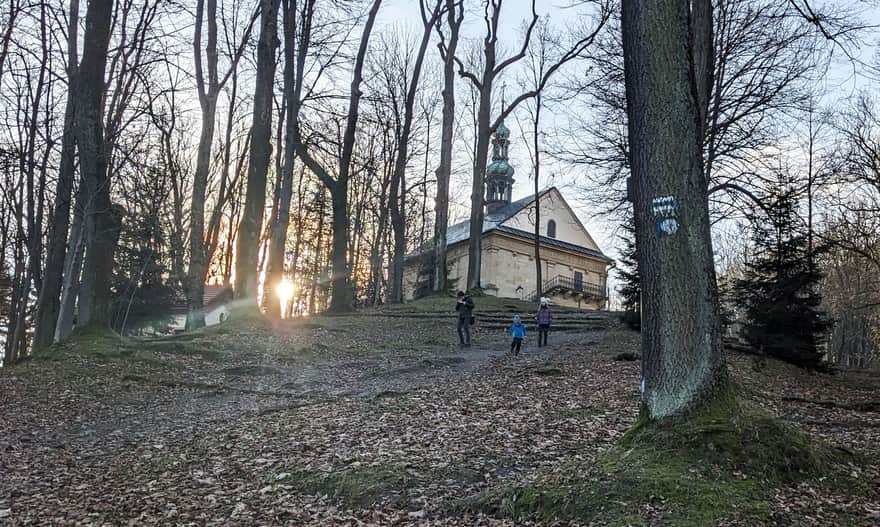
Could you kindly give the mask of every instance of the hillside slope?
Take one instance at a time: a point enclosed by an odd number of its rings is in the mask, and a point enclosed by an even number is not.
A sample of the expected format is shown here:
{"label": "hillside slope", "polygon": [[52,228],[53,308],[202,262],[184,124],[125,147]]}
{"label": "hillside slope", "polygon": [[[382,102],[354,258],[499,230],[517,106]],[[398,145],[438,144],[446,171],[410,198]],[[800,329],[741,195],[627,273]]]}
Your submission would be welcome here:
{"label": "hillside slope", "polygon": [[448,299],[435,299],[404,306],[363,311],[352,315],[272,323],[258,317],[240,318],[202,332],[155,340],[125,340],[109,335],[83,335],[13,369],[0,370],[0,523],[12,525],[188,525],[510,525],[562,523],[600,525],[880,525],[880,395],[877,375],[811,375],[771,361],[762,366],[746,355],[729,357],[741,395],[756,407],[853,454],[850,463],[827,474],[807,474],[790,482],[760,481],[747,474],[718,473],[694,460],[694,466],[677,467],[693,477],[675,476],[656,489],[632,481],[628,493],[607,485],[612,471],[604,455],[637,419],[639,362],[619,359],[638,350],[638,337],[604,314],[561,313],[563,331],[552,334],[550,347],[538,349],[528,340],[520,357],[506,357],[505,318],[530,306],[479,298],[474,348],[458,349]]}

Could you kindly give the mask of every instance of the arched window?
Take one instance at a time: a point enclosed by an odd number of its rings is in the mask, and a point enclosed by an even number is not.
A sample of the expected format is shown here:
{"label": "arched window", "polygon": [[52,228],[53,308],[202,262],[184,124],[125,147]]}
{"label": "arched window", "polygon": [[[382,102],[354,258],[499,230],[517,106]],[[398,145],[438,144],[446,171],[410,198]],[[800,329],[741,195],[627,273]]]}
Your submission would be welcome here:
{"label": "arched window", "polygon": [[547,236],[551,238],[555,238],[556,236],[556,222],[552,219],[548,221],[547,228]]}

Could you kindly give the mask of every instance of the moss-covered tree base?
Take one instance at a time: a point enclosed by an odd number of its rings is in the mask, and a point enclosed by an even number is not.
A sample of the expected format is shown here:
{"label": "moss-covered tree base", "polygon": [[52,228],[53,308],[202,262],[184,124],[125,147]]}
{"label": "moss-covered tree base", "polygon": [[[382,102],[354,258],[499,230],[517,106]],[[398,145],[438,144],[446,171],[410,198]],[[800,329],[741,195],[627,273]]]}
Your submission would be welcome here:
{"label": "moss-covered tree base", "polygon": [[530,483],[492,490],[464,504],[464,508],[483,511],[520,520],[530,519],[542,521],[573,520],[612,525],[651,525],[700,526],[715,525],[725,519],[760,525],[773,521],[770,505],[773,489],[811,479],[818,485],[851,486],[857,493],[860,482],[849,479],[846,463],[853,460],[853,454],[827,445],[754,410],[741,409],[731,395],[726,395],[688,418],[669,419],[659,422],[642,418],[611,448],[601,453],[594,464],[569,464],[539,475]]}
{"label": "moss-covered tree base", "polygon": [[126,339],[108,327],[96,324],[90,324],[83,327],[76,328],[69,337],[46,348],[36,353],[33,358],[40,360],[61,360],[66,358],[65,354],[71,352],[111,357],[122,356],[129,352],[126,346]]}

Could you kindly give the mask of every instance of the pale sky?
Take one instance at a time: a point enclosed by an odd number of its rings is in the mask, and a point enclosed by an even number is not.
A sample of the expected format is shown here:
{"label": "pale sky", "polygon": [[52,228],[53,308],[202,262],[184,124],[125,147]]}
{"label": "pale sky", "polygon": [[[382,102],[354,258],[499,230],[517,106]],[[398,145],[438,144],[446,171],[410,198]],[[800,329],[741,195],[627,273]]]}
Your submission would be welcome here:
{"label": "pale sky", "polygon": [[[572,169],[558,164],[542,168],[540,187],[544,188],[553,184],[559,186],[603,251],[612,258],[617,258],[616,223],[598,216],[585,204],[576,199],[577,192],[568,187],[578,180],[585,168]],[[836,50],[829,74],[816,90],[827,92],[822,103],[829,106],[875,83],[876,79],[866,79],[861,67],[855,63],[840,50]],[[532,193],[531,164],[515,119],[510,119],[507,124],[511,129],[511,162],[516,170],[513,198],[518,199]],[[390,0],[383,5],[379,19],[380,27],[389,28],[403,24],[415,30],[421,26],[416,0]],[[530,19],[530,0],[506,0],[501,21],[503,29],[501,39],[509,49],[517,45],[520,28],[523,22]],[[469,205],[471,174],[466,170],[453,175],[452,197],[457,200],[456,218],[466,217]],[[562,24],[572,17],[570,10],[560,7],[566,3],[538,1],[538,11],[540,15],[549,14],[551,21]],[[484,29],[481,9],[467,12],[463,33],[468,39],[478,39]],[[851,50],[857,62],[872,63],[876,55],[876,30],[868,30],[865,44],[861,49]],[[857,0],[847,0],[847,4],[861,11],[861,20],[867,25],[880,25],[880,16],[877,8]],[[466,89],[463,81],[456,87],[460,94]],[[608,283],[615,286],[612,272]],[[552,126],[552,117],[543,121]],[[543,156],[542,162],[549,162],[548,156]],[[469,147],[462,142],[461,148]]]}

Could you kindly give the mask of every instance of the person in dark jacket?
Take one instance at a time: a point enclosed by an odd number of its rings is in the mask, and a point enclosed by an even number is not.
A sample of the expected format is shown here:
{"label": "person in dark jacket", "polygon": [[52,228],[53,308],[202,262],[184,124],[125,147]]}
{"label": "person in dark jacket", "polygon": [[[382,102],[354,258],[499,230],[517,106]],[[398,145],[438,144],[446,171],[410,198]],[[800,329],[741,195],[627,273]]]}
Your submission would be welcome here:
{"label": "person in dark jacket", "polygon": [[458,318],[457,329],[460,341],[460,345],[464,347],[470,347],[471,343],[470,326],[473,322],[473,315],[474,303],[470,296],[462,291],[458,291],[457,296],[457,304],[455,309],[458,313]]}
{"label": "person in dark jacket", "polygon": [[541,300],[540,307],[535,317],[538,324],[538,347],[547,346],[548,334],[553,318],[553,314],[549,307],[549,299],[542,297]]}

